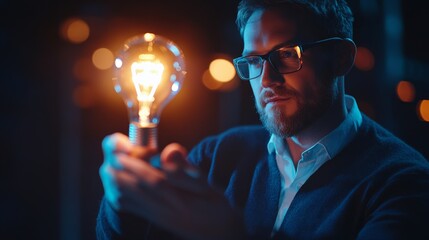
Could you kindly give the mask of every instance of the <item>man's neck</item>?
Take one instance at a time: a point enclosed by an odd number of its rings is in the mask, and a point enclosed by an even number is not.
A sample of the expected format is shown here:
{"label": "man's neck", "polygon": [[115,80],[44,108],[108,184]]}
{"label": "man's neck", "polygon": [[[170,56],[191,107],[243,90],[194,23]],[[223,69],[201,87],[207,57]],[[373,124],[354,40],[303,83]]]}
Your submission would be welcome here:
{"label": "man's neck", "polygon": [[321,139],[343,122],[346,117],[347,113],[347,109],[346,109],[344,93],[340,93],[340,94],[334,101],[332,105],[324,115],[319,119],[311,125],[302,131],[295,135],[285,139],[285,143],[288,147],[295,166],[296,167],[301,157],[302,152],[303,152],[312,146]]}

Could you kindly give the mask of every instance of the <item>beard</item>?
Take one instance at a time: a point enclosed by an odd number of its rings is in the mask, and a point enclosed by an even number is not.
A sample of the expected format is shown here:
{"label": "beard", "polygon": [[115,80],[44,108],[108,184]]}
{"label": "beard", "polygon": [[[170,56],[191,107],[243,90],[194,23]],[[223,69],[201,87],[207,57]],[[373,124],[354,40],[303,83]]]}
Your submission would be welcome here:
{"label": "beard", "polygon": [[[292,137],[309,126],[324,115],[332,105],[334,96],[332,89],[328,86],[324,86],[320,89],[310,98],[306,98],[298,93],[292,93],[297,102],[297,111],[291,115],[288,116],[282,108],[278,107],[272,107],[269,114],[262,108],[262,104],[258,103],[256,98],[255,101],[255,105],[261,121],[265,128],[271,133],[283,138]],[[279,94],[281,94],[281,90]]]}

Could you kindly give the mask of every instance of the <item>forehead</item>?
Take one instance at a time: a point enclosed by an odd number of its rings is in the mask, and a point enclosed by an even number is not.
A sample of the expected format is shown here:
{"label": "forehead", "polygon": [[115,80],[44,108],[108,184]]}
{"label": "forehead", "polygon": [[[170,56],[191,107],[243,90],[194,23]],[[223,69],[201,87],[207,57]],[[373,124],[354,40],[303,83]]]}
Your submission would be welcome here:
{"label": "forehead", "polygon": [[248,53],[261,54],[268,52],[280,44],[300,44],[298,43],[313,41],[319,39],[319,28],[309,12],[302,9],[290,7],[284,8],[276,8],[260,9],[253,12],[243,30],[243,44],[244,42],[243,56]]}
{"label": "forehead", "polygon": [[253,52],[258,51],[268,51],[273,47],[281,43],[286,42],[293,41],[297,34],[297,27],[295,21],[294,21],[278,11],[274,10],[256,10],[250,17],[244,29],[243,35],[244,47],[244,51],[248,51]]}

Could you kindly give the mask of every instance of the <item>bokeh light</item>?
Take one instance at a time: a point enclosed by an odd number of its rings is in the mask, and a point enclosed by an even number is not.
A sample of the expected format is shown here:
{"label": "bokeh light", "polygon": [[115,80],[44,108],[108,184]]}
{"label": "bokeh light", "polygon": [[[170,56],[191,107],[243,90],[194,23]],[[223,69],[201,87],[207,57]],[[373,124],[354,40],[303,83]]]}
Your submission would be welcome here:
{"label": "bokeh light", "polygon": [[204,86],[210,90],[217,91],[225,92],[234,90],[235,89],[239,86],[239,81],[237,78],[233,78],[233,79],[227,82],[222,82],[213,78],[212,74],[211,74],[209,69],[208,69],[203,73],[202,80]]}
{"label": "bokeh light", "polygon": [[417,111],[419,116],[422,121],[429,122],[429,100],[421,100],[418,104]]}
{"label": "bokeh light", "polygon": [[110,68],[113,64],[114,60],[114,57],[113,52],[106,48],[100,48],[96,50],[95,50],[92,56],[92,61],[95,67],[101,70],[105,70]]}
{"label": "bokeh light", "polygon": [[209,67],[209,71],[212,77],[216,80],[220,82],[228,82],[234,79],[236,73],[233,65],[232,62],[225,59],[215,59],[210,63]]}
{"label": "bokeh light", "polygon": [[214,79],[210,73],[209,70],[206,70],[203,74],[202,79],[202,83],[203,81],[204,86],[210,90],[217,90],[221,88],[222,84],[222,82],[220,82]]}
{"label": "bokeh light", "polygon": [[358,46],[354,65],[355,65],[356,68],[362,71],[367,71],[372,70],[375,64],[375,61],[373,53],[367,48],[363,47],[359,47]]}
{"label": "bokeh light", "polygon": [[413,84],[411,82],[407,81],[400,81],[397,85],[396,89],[397,95],[400,100],[404,102],[410,102],[414,101],[415,97],[415,88]]}
{"label": "bokeh light", "polygon": [[63,38],[68,41],[72,43],[78,44],[83,42],[87,40],[88,39],[90,34],[90,30],[89,26],[84,20],[77,18],[73,18],[67,20],[62,24],[60,33]]}

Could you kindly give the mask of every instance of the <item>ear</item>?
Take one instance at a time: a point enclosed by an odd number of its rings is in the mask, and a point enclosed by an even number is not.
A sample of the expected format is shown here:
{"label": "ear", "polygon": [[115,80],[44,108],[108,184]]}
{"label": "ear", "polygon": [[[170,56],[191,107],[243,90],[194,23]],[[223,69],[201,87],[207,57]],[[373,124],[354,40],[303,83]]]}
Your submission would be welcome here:
{"label": "ear", "polygon": [[353,40],[348,38],[347,38],[337,43],[335,50],[335,55],[336,61],[334,61],[333,67],[333,71],[336,76],[343,76],[347,74],[351,69],[354,63],[357,49],[355,44]]}

